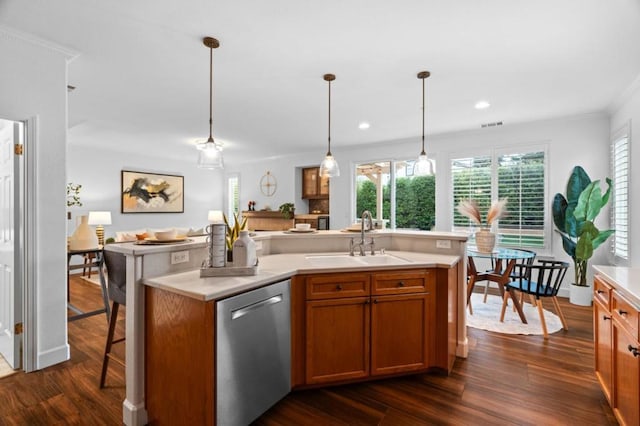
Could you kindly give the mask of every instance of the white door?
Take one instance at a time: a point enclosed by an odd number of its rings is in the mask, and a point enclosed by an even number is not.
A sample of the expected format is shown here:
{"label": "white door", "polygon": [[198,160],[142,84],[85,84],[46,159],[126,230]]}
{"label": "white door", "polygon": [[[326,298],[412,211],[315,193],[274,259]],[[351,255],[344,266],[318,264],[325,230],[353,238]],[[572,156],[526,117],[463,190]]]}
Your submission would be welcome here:
{"label": "white door", "polygon": [[15,145],[22,143],[23,124],[0,119],[0,262],[0,353],[12,368],[21,368],[20,348],[22,335],[20,331],[16,333],[16,323],[20,321],[21,313],[21,291],[17,291],[19,284],[17,278],[15,260],[16,249],[15,244],[15,192],[15,164],[20,158],[14,154]]}

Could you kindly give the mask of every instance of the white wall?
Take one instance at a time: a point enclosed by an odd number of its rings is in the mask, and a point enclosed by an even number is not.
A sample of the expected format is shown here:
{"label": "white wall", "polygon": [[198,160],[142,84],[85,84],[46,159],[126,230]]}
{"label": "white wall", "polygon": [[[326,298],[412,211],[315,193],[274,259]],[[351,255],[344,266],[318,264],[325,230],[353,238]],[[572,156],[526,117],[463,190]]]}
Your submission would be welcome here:
{"label": "white wall", "polygon": [[635,213],[640,212],[640,197],[638,197],[640,190],[640,152],[640,76],[631,87],[624,98],[613,112],[611,119],[611,129],[612,133],[616,131],[626,124],[630,123],[631,132],[630,143],[630,169],[631,173],[629,191],[630,213],[629,211],[630,223],[629,245],[630,251],[630,261],[629,266],[636,267],[640,267],[640,228],[638,221],[634,221]]}
{"label": "white wall", "polygon": [[[112,216],[112,225],[105,227],[105,238],[114,237],[116,231],[150,228],[185,227],[206,227],[208,210],[222,210],[223,191],[222,171],[200,169],[196,167],[197,152],[194,148],[193,158],[176,159],[148,156],[131,156],[107,149],[90,148],[75,141],[72,128],[69,137],[69,147],[67,157],[67,178],[69,183],[82,184],[80,198],[83,205],[69,208],[72,213],[72,219],[69,223],[68,234],[72,234],[76,224],[75,218],[91,211],[110,211]],[[184,213],[121,213],[121,170],[128,170],[184,176]],[[124,140],[123,144],[136,142]]]}
{"label": "white wall", "polygon": [[30,155],[35,151],[37,165],[35,186],[37,205],[35,210],[37,247],[35,258],[35,282],[37,321],[35,328],[37,344],[36,368],[42,368],[69,359],[66,327],[67,323],[66,296],[65,174],[67,106],[66,102],[67,66],[68,53],[51,46],[28,41],[0,27],[0,94],[0,117],[20,122],[37,116],[37,135],[28,141],[27,150],[31,149]]}

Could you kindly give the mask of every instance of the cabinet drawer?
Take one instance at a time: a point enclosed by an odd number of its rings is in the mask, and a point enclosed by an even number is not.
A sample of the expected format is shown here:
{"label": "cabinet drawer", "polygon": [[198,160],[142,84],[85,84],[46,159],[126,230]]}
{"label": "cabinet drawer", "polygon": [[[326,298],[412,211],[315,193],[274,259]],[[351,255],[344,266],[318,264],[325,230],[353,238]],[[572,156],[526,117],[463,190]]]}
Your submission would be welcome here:
{"label": "cabinet drawer", "polygon": [[638,338],[638,326],[639,314],[637,309],[623,297],[614,290],[612,293],[612,315],[624,328],[628,330],[631,335]]}
{"label": "cabinet drawer", "polygon": [[602,280],[600,277],[596,276],[594,280],[594,298],[600,301],[607,310],[611,310],[611,297],[612,287]]}
{"label": "cabinet drawer", "polygon": [[369,282],[369,274],[365,273],[345,273],[343,274],[326,274],[314,276],[310,276],[306,278],[306,296],[307,300],[311,300],[337,298],[350,297],[368,296],[370,287]]}
{"label": "cabinet drawer", "polygon": [[377,295],[411,293],[416,293],[432,291],[435,284],[435,271],[429,270],[409,270],[407,271],[384,272],[372,274],[372,294]]}

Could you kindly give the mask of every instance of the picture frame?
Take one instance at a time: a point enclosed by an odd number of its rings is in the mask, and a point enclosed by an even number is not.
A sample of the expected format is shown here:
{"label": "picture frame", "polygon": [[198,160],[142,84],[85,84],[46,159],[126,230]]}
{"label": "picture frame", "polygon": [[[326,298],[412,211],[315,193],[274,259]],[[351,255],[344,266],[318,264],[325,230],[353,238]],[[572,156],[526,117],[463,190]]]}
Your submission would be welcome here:
{"label": "picture frame", "polygon": [[123,214],[128,213],[184,213],[184,177],[177,175],[155,173],[126,170],[121,170],[121,211]]}

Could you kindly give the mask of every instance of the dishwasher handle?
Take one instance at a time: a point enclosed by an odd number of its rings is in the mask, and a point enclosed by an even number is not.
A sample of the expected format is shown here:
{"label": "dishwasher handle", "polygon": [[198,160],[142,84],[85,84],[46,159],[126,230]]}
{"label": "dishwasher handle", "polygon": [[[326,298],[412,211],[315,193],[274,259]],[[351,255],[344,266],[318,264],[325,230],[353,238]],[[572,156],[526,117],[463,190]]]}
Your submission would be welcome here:
{"label": "dishwasher handle", "polygon": [[282,294],[278,294],[269,298],[259,301],[241,308],[237,309],[231,311],[231,319],[234,320],[246,315],[251,312],[267,306],[282,302],[283,298]]}

